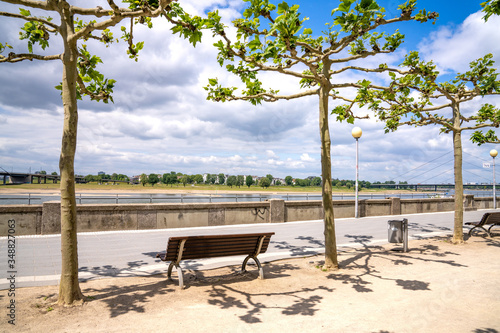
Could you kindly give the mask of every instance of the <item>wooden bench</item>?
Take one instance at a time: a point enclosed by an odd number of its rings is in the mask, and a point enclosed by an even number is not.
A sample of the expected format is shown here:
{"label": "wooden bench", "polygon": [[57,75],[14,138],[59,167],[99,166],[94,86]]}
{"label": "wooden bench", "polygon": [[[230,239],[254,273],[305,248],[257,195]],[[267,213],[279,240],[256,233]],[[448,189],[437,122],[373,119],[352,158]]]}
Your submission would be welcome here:
{"label": "wooden bench", "polygon": [[180,260],[210,258],[226,256],[246,255],[242,265],[242,272],[246,272],[246,265],[249,259],[253,259],[257,265],[259,270],[259,278],[264,279],[262,267],[257,257],[260,253],[266,252],[271,237],[275,232],[269,233],[238,234],[224,235],[186,236],[169,237],[165,254],[159,252],[156,257],[164,261],[171,261],[168,270],[168,277],[170,280],[173,267],[175,266],[178,273],[179,285],[183,289],[183,274],[180,265]]}
{"label": "wooden bench", "polygon": [[[470,236],[473,230],[477,228],[481,228],[482,229],[487,233],[490,238],[491,236],[491,229],[495,226],[496,226],[500,225],[500,212],[494,212],[490,213],[486,213],[484,214],[479,222],[468,222],[464,224],[466,225],[470,225],[475,226],[469,230],[468,235]],[[487,230],[485,227],[486,225],[491,225]]]}

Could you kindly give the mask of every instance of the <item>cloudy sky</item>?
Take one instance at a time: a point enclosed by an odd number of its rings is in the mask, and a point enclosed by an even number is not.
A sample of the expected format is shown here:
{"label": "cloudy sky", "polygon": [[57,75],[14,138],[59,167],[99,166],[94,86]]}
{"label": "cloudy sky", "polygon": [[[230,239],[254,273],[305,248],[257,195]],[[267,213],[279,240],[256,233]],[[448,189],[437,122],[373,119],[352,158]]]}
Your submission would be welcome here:
{"label": "cloudy sky", "polygon": [[[237,81],[218,65],[212,35],[206,32],[202,43],[193,48],[188,42],[170,33],[168,23],[158,19],[153,30],[139,29],[135,31],[136,40],[146,42],[138,62],[128,59],[124,42],[106,48],[96,43],[88,42],[89,49],[102,58],[101,73],[117,81],[114,92],[115,103],[105,104],[84,100],[79,103],[79,121],[78,144],[75,168],[77,174],[96,174],[100,171],[128,174],[178,172],[190,174],[203,173],[220,173],[304,177],[320,175],[320,150],[317,97],[252,106],[246,102],[217,103],[206,100],[206,92],[203,88],[212,76],[229,85],[238,85]],[[0,167],[8,171],[58,171],[63,116],[59,92],[53,88],[61,81],[61,62],[0,63]],[[362,61],[364,66],[376,66],[380,63],[400,64],[406,52],[417,49],[426,60],[434,60],[444,75],[467,71],[469,62],[488,53],[493,53],[495,62],[500,65],[500,18],[492,17],[486,24],[481,18],[479,1],[441,1],[419,0],[419,8],[440,12],[440,18],[436,24],[407,23],[385,29],[390,32],[397,28],[406,36],[405,42],[396,54]],[[439,134],[439,128],[402,128],[393,133],[385,134],[383,124],[370,119],[355,123],[364,130],[360,143],[360,179],[372,181],[396,180],[414,183],[453,182],[451,134]],[[333,178],[355,179],[355,141],[350,134],[354,125],[336,122],[331,116]],[[464,182],[491,182],[491,169],[483,169],[483,163],[491,160],[489,152],[495,145],[474,146],[464,135]],[[245,6],[244,1],[228,0],[179,1],[191,13],[200,15],[217,8],[226,23],[239,17]],[[294,1],[301,5],[301,13],[310,19],[306,24],[318,35],[324,29],[324,24],[331,21],[330,11],[338,5],[338,1],[304,1]],[[26,41],[18,41],[19,23],[14,19],[0,17],[0,42],[9,42],[17,52],[26,51]],[[284,93],[298,91],[298,80],[266,75],[264,81]],[[384,0],[379,3],[386,8],[388,17],[396,16],[398,1]],[[51,40],[50,54],[61,53],[60,43],[55,35]],[[471,102],[463,111],[471,112],[487,99]],[[99,4],[104,8],[107,1],[73,1],[79,5]],[[0,3],[0,11],[17,11],[13,6]],[[350,74],[334,80],[357,80],[359,75]],[[500,98],[489,98],[487,102],[499,104]]]}

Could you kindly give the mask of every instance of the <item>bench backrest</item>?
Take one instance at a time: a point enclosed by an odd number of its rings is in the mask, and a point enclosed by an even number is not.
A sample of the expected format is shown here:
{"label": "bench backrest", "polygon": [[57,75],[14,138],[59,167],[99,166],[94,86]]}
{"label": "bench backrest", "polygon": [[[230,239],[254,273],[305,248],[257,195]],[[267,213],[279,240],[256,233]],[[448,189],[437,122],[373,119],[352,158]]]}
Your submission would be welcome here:
{"label": "bench backrest", "polygon": [[500,212],[495,212],[493,213],[487,213],[484,215],[488,214],[484,223],[485,224],[499,224],[500,222]]}
{"label": "bench backrest", "polygon": [[259,244],[259,240],[261,236],[265,236],[260,252],[263,253],[267,250],[271,236],[275,234],[273,232],[269,233],[244,234],[230,235],[217,235],[174,237],[170,237],[168,241],[165,261],[173,261],[177,259],[179,247],[182,240],[186,240],[183,251],[182,260],[189,259],[197,259],[237,255],[248,255],[252,254],[256,251]]}

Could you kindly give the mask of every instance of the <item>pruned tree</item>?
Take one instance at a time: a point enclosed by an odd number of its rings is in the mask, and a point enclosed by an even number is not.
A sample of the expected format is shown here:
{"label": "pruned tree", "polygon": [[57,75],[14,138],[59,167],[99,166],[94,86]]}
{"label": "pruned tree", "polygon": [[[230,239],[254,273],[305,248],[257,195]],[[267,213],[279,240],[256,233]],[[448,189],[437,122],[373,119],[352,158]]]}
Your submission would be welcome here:
{"label": "pruned tree", "polygon": [[[45,1],[25,0],[0,0],[0,2],[22,6],[18,12],[0,11],[0,16],[24,22],[19,38],[27,41],[28,52],[24,53],[11,52],[6,55],[2,54],[13,47],[6,41],[0,41],[0,63],[15,63],[34,60],[49,61],[60,61],[62,65],[62,83],[57,88],[61,91],[64,116],[62,143],[59,166],[61,178],[61,240],[62,268],[58,304],[72,304],[83,299],[78,280],[77,234],[74,163],[77,141],[77,131],[78,115],[77,100],[87,95],[91,100],[107,102],[113,101],[112,94],[115,81],[104,77],[97,69],[98,64],[102,62],[98,56],[91,54],[90,48],[82,42],[97,41],[109,45],[115,41],[111,28],[125,21],[128,27],[121,27],[122,34],[121,38],[128,44],[129,57],[137,60],[138,53],[143,47],[143,42],[133,43],[134,24],[142,24],[152,27],[152,18],[162,16],[174,25],[172,31],[188,39],[194,46],[201,38],[200,29],[208,22],[200,17],[191,17],[173,0],[125,0],[121,1],[127,8],[119,7],[114,0],[102,1],[102,6],[87,8],[76,6],[65,0],[49,0]],[[47,55],[44,51],[49,48],[53,38],[59,38],[62,43],[62,49],[51,55]],[[31,14],[31,10],[44,16]],[[55,21],[50,15],[56,16]]]}
{"label": "pruned tree", "polygon": [[451,133],[453,137],[455,193],[455,205],[453,243],[463,243],[463,189],[462,166],[462,132],[470,130],[477,131],[472,134],[472,140],[476,142],[485,142],[485,138],[491,140],[494,134],[481,135],[480,129],[487,127],[498,127],[500,123],[500,109],[490,104],[483,104],[479,109],[472,111],[467,111],[463,104],[470,103],[488,95],[500,95],[500,81],[491,54],[471,62],[469,70],[462,74],[458,73],[453,80],[445,82],[439,82],[439,74],[434,63],[421,60],[417,52],[410,52],[401,65],[403,69],[392,69],[389,73],[391,77],[391,83],[387,87],[374,89],[368,81],[362,82],[356,100],[362,106],[366,106],[375,112],[378,118],[386,123],[386,132],[397,130],[400,126],[421,126],[432,125],[441,127],[441,133]]}
{"label": "pruned tree", "polygon": [[[414,15],[417,0],[410,0],[399,7],[401,14],[397,17],[386,19],[383,8],[373,0],[341,0],[338,8],[332,11],[332,21],[326,25],[326,31],[320,34],[305,26],[306,18],[301,17],[298,5],[289,6],[285,1],[276,6],[267,0],[244,0],[250,4],[243,14],[243,18],[231,22],[237,31],[235,41],[231,40],[217,12],[209,13],[209,17],[213,22],[213,32],[222,38],[214,45],[219,49],[218,58],[220,66],[226,65],[226,69],[240,78],[245,87],[239,95],[237,87],[223,87],[216,78],[210,79],[207,87],[208,99],[219,102],[238,100],[248,101],[255,105],[265,102],[272,102],[280,100],[290,100],[317,95],[319,104],[319,125],[321,141],[322,186],[325,233],[325,269],[338,269],[332,194],[331,159],[331,143],[328,119],[330,101],[346,99],[336,89],[360,86],[354,82],[336,83],[332,80],[339,74],[350,71],[357,72],[370,71],[370,69],[352,65],[354,61],[381,54],[387,54],[395,51],[403,41],[404,36],[397,31],[389,35],[379,31],[384,26],[400,22],[413,20],[424,22],[437,17],[437,13],[430,13],[423,10]],[[266,89],[258,77],[259,72],[269,72],[283,75],[296,79],[300,89],[296,94],[280,95],[277,87]]]}

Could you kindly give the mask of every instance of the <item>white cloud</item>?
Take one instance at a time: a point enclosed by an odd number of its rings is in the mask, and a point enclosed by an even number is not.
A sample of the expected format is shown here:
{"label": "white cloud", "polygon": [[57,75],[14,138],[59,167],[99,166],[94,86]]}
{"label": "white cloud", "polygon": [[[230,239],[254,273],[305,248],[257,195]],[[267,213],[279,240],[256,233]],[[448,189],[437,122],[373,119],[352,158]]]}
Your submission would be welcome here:
{"label": "white cloud", "polygon": [[308,162],[313,162],[317,161],[315,159],[310,157],[309,154],[305,153],[300,156],[301,161]]}
{"label": "white cloud", "polygon": [[432,60],[441,68],[455,72],[464,72],[469,68],[468,64],[472,61],[483,56],[488,53],[493,53],[497,62],[500,61],[500,29],[500,16],[492,16],[487,23],[483,21],[481,12],[477,12],[469,16],[461,25],[456,28],[445,26],[439,28],[420,43],[419,48],[421,53],[427,61]]}

